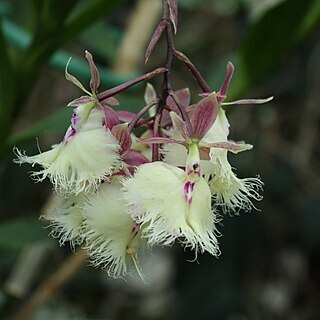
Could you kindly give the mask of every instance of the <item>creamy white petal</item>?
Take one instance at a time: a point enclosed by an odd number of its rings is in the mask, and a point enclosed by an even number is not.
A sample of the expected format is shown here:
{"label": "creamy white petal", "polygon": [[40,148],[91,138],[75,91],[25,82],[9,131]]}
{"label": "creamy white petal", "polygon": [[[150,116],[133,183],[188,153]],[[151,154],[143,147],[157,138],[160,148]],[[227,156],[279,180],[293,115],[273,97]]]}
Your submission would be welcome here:
{"label": "creamy white petal", "polygon": [[211,192],[205,180],[201,178],[195,184],[191,205],[189,207],[185,199],[184,186],[187,180],[187,175],[183,170],[161,162],[155,162],[153,163],[141,165],[137,170],[133,178],[126,179],[123,183],[125,192],[124,196],[129,206],[131,214],[135,221],[143,225],[143,236],[147,238],[150,245],[158,244],[163,245],[172,245],[176,239],[182,242],[185,246],[201,252],[207,251],[214,255],[218,255],[218,246],[215,234],[215,216],[211,208]]}
{"label": "creamy white petal", "polygon": [[49,227],[53,228],[50,233],[54,238],[58,238],[60,245],[64,245],[68,240],[73,250],[76,245],[80,245],[82,243],[83,239],[81,232],[84,219],[82,212],[83,202],[83,195],[81,194],[77,196],[71,195],[70,197],[66,198],[61,197],[59,201],[60,203],[59,207],[52,212],[50,212],[43,217],[50,222]]}
{"label": "creamy white petal", "polygon": [[90,115],[89,120],[81,127],[77,133],[66,141],[58,145],[53,146],[51,150],[29,157],[15,149],[18,158],[14,161],[19,164],[25,163],[29,163],[33,165],[40,164],[44,169],[34,172],[30,175],[38,181],[42,181],[47,177],[49,177],[56,190],[68,193],[92,192],[96,189],[102,179],[110,175],[121,166],[119,151],[119,145],[116,139],[112,136],[111,132],[102,125],[101,118],[101,114],[97,111],[92,111],[92,116]]}
{"label": "creamy white petal", "polygon": [[186,165],[187,153],[187,148],[184,146],[179,144],[175,144],[171,143],[173,144],[164,144],[161,150],[161,153],[164,157],[163,161],[168,164],[175,166],[178,166],[183,167]]}
{"label": "creamy white petal", "polygon": [[262,190],[263,183],[259,177],[253,178],[247,178],[241,179],[237,177],[227,159],[227,156],[223,157],[219,156],[220,157],[212,157],[211,168],[212,168],[209,183],[216,205],[220,205],[224,212],[233,213],[237,213],[241,210],[249,211],[253,208],[256,208],[252,202],[252,199],[258,201],[262,200],[262,196],[258,192]]}
{"label": "creamy white petal", "polygon": [[139,229],[135,224],[133,220],[128,213],[124,202],[122,198],[121,184],[114,179],[111,183],[105,183],[101,185],[96,194],[88,196],[84,209],[85,220],[84,229],[85,244],[84,249],[88,250],[89,255],[91,259],[91,263],[95,266],[104,268],[110,276],[117,277],[125,276],[128,272],[128,263],[134,263],[137,269],[139,274],[141,274],[139,263],[137,256],[138,250],[141,243]]}

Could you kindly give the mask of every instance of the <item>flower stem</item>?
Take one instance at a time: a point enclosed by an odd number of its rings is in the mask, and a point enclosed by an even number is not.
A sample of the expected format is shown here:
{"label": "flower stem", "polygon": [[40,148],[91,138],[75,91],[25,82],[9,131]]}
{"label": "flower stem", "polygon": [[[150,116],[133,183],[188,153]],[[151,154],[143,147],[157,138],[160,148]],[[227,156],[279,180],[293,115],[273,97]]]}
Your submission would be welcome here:
{"label": "flower stem", "polygon": [[123,91],[136,84],[149,79],[159,74],[167,72],[167,68],[161,67],[150,72],[140,76],[134,79],[124,83],[115,87],[102,92],[96,95],[100,102],[101,101],[105,99],[113,96]]}
{"label": "flower stem", "polygon": [[191,72],[204,93],[211,92],[211,90],[210,88],[198,70],[194,65],[188,58],[188,57],[181,52],[175,50],[174,55],[180,60],[185,63],[185,64]]}
{"label": "flower stem", "polygon": [[140,110],[136,116],[132,119],[128,126],[128,130],[131,134],[134,128],[137,123],[146,112],[154,105],[158,103],[159,99],[157,98],[152,101]]}

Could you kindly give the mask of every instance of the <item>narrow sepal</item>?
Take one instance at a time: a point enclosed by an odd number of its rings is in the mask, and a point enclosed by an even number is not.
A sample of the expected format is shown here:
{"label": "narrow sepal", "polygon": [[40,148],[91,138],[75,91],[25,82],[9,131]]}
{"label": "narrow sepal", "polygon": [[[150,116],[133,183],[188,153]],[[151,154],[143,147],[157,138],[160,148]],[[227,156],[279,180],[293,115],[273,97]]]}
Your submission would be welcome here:
{"label": "narrow sepal", "polygon": [[[191,98],[189,88],[185,88],[178,90],[174,91],[175,96],[178,98],[180,105],[186,108],[189,106]],[[167,105],[171,108],[177,108],[176,104],[171,96],[168,96],[167,100],[166,101]]]}
{"label": "narrow sepal", "polygon": [[[190,92],[189,88],[185,88],[175,91],[174,90],[174,94],[177,98],[181,107],[186,108],[189,106],[191,98],[190,96]],[[178,108],[176,103],[172,97],[168,95],[166,102],[166,103],[170,110],[174,111],[178,114],[180,114],[179,108]],[[170,123],[171,119],[168,111],[164,110],[162,116],[161,123],[162,127]]]}
{"label": "narrow sepal", "polygon": [[170,18],[170,19],[172,23],[174,28],[174,32],[177,33],[178,21],[178,0],[167,0],[169,6]]}
{"label": "narrow sepal", "polygon": [[146,104],[149,104],[157,98],[157,95],[155,90],[153,86],[151,85],[153,84],[148,83],[147,84],[144,95],[144,99]]}
{"label": "narrow sepal", "polygon": [[191,138],[188,133],[187,127],[185,121],[180,118],[177,114],[176,112],[172,111],[171,110],[170,115],[173,126],[173,128],[179,132],[183,138],[187,140],[189,138]]}
{"label": "narrow sepal", "polygon": [[215,121],[217,117],[218,109],[218,104],[217,97],[216,93],[213,93],[207,97],[203,99],[195,105],[193,110],[192,115],[191,121],[193,129],[193,137],[199,139],[199,141],[202,139],[212,126]]}
{"label": "narrow sepal", "polygon": [[227,94],[228,89],[234,72],[234,67],[232,63],[230,62],[228,62],[226,70],[226,76],[222,85],[219,91],[218,103],[224,100]]}
{"label": "narrow sepal", "polygon": [[130,150],[128,151],[122,155],[122,160],[126,163],[131,166],[137,166],[145,163],[149,163],[151,161],[144,156],[144,155],[137,151]]}
{"label": "narrow sepal", "polygon": [[121,147],[121,153],[123,153],[127,152],[130,148],[132,143],[132,139],[130,134],[128,130],[128,124],[126,123],[122,124],[119,124],[113,127],[111,130],[112,135],[117,139]]}
{"label": "narrow sepal", "polygon": [[116,112],[111,108],[107,106],[102,106],[104,112],[105,124],[106,128],[110,129],[110,130],[115,126],[119,124],[119,119]]}
{"label": "narrow sepal", "polygon": [[145,63],[147,63],[151,55],[159,40],[161,36],[167,25],[167,21],[163,20],[158,24],[158,25],[151,39],[146,51],[145,56]]}
{"label": "narrow sepal", "polygon": [[76,107],[81,106],[87,104],[91,102],[94,102],[94,99],[92,97],[88,96],[82,96],[80,97],[73,100],[74,101],[69,102],[67,106],[71,106]]}
{"label": "narrow sepal", "polygon": [[[116,114],[118,118],[120,121],[130,123],[136,116],[136,114],[128,111],[124,111],[123,110],[119,111],[116,111]],[[139,126],[143,124],[144,123],[144,119],[142,118],[135,123],[135,126]]]}
{"label": "narrow sepal", "polygon": [[137,138],[137,140],[138,142],[148,144],[154,144],[171,143],[176,143],[180,144],[185,145],[185,143],[186,142],[164,137],[153,137],[144,139]]}
{"label": "narrow sepal", "polygon": [[90,86],[92,93],[96,93],[98,88],[100,84],[100,76],[97,68],[93,60],[93,58],[90,52],[86,51],[85,50],[86,59],[88,60],[90,68],[91,77],[90,82]]}
{"label": "narrow sepal", "polygon": [[78,87],[84,92],[91,96],[91,93],[84,88],[84,87],[79,80],[70,74],[68,72],[68,67],[70,62],[72,58],[70,57],[67,63],[65,70],[65,78],[72,83]]}
{"label": "narrow sepal", "polygon": [[114,106],[119,106],[120,104],[120,103],[116,98],[112,97],[108,97],[108,98],[102,100],[99,102],[103,105],[106,104]]}
{"label": "narrow sepal", "polygon": [[272,100],[275,97],[271,96],[270,97],[262,99],[242,99],[229,102],[223,102],[222,105],[241,105],[258,104],[263,104],[268,102]]}
{"label": "narrow sepal", "polygon": [[243,151],[250,150],[254,147],[250,144],[246,144],[243,142],[237,142],[229,141],[227,142],[218,142],[209,144],[210,147],[221,148],[225,149],[235,154],[236,154]]}

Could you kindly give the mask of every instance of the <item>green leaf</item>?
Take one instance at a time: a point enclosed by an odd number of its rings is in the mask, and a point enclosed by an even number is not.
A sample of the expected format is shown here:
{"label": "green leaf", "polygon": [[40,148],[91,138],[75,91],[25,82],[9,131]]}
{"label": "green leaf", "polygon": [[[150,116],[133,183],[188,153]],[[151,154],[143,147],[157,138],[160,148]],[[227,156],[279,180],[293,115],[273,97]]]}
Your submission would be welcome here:
{"label": "green leaf", "polygon": [[246,85],[250,85],[255,82],[259,82],[273,70],[281,61],[290,50],[301,41],[316,27],[320,20],[320,4],[319,0],[307,0],[303,1],[297,0],[290,0],[282,3],[268,11],[261,19],[251,26],[243,43],[240,54],[240,68],[246,81]]}
{"label": "green leaf", "polygon": [[10,250],[20,250],[26,246],[36,242],[49,240],[50,238],[48,237],[49,231],[44,228],[41,224],[38,217],[34,216],[29,217],[25,217],[12,220],[8,222],[2,223],[0,226],[0,248]]}
{"label": "green leaf", "polygon": [[5,141],[11,126],[13,109],[14,97],[14,79],[12,67],[12,62],[9,55],[7,43],[5,40],[3,34],[2,21],[0,18],[0,83],[0,124],[1,122],[0,131],[0,153],[1,155],[5,153],[6,149]]}

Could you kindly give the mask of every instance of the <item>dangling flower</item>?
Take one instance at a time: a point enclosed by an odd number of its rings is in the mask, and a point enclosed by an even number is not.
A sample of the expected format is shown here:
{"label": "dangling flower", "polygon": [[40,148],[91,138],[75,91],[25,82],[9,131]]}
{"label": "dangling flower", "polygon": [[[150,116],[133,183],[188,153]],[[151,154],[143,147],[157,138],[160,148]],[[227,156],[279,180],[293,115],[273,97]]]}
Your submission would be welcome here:
{"label": "dangling flower", "polygon": [[263,184],[259,178],[247,178],[241,179],[237,177],[228,161],[228,151],[235,153],[252,149],[252,145],[241,143],[236,143],[228,141],[229,128],[229,124],[223,109],[219,107],[219,111],[217,119],[207,134],[200,143],[204,146],[214,144],[217,146],[221,145],[221,148],[217,147],[211,147],[209,152],[210,162],[206,164],[205,169],[203,173],[208,181],[214,197],[215,203],[220,206],[221,206],[224,212],[236,213],[242,210],[250,211],[254,206],[251,200],[252,199],[259,201],[263,198],[258,192],[262,187]]}
{"label": "dangling flower", "polygon": [[[99,102],[96,95],[100,82],[99,73],[93,61],[92,55],[86,50],[86,57],[89,63],[91,74],[91,78],[90,83],[91,93],[85,89],[83,85],[73,76],[69,74],[66,67],[65,74],[67,79],[78,87],[87,94],[70,102],[68,105],[75,107],[71,118],[71,124],[66,133],[63,140],[60,144],[53,145],[51,150],[30,157],[16,148],[13,148],[18,158],[13,161],[19,164],[28,163],[33,166],[36,164],[42,165],[43,169],[37,172],[32,172],[31,176],[41,183],[48,176],[56,190],[66,194],[71,193],[78,194],[81,192],[92,192],[96,190],[101,180],[106,179],[121,167],[120,156],[120,146],[118,142],[111,132],[106,123],[113,122],[111,107],[103,107],[102,103],[116,104],[119,102],[111,96],[104,101]],[[112,118],[110,119],[106,118],[106,114]]]}
{"label": "dangling flower", "polygon": [[[260,201],[263,197],[258,193],[262,188],[263,184],[259,178],[249,178],[241,179],[236,176],[232,169],[227,157],[229,151],[236,153],[243,151],[252,149],[253,146],[242,142],[239,143],[228,140],[229,130],[230,125],[224,111],[221,106],[223,105],[242,104],[260,104],[270,101],[273,97],[265,99],[247,99],[230,102],[223,102],[226,98],[227,92],[234,70],[233,64],[229,63],[227,67],[227,74],[223,84],[218,93],[207,93],[202,95],[205,97],[215,96],[217,108],[216,118],[206,132],[199,140],[201,163],[201,172],[209,183],[216,204],[222,207],[224,212],[236,213],[243,209],[248,211],[255,207],[253,206],[252,199]],[[171,138],[180,144],[166,144],[163,148],[164,161],[170,164],[182,166],[183,161],[187,156],[187,149],[181,141],[185,136],[183,126],[185,126],[184,121],[174,113],[170,113],[173,126],[171,133]],[[192,121],[200,115],[197,111],[198,104],[188,109]]]}
{"label": "dangling flower", "polygon": [[219,253],[217,240],[215,235],[216,231],[215,226],[215,215],[211,207],[211,192],[205,179],[200,176],[199,169],[199,163],[197,159],[197,146],[193,145],[189,151],[188,163],[186,171],[162,162],[155,162],[139,166],[134,176],[123,181],[125,199],[128,204],[131,215],[135,221],[143,226],[143,236],[147,238],[150,245],[158,244],[163,245],[172,245],[177,238],[185,247],[189,247],[197,252],[202,252],[207,251],[215,256]]}
{"label": "dangling flower", "polygon": [[59,197],[59,204],[54,212],[46,214],[43,218],[50,222],[49,226],[53,230],[49,233],[55,238],[58,238],[61,246],[69,241],[72,249],[74,249],[76,245],[80,245],[83,241],[82,232],[82,224],[84,220],[83,211],[83,193],[77,196],[71,195],[67,198],[63,197]]}
{"label": "dangling flower", "polygon": [[133,263],[140,277],[144,280],[138,258],[138,252],[142,244],[140,227],[133,220],[128,213],[124,202],[122,198],[121,184],[114,177],[110,183],[105,183],[101,185],[97,192],[93,195],[88,196],[85,204],[83,208],[84,217],[85,217],[83,236],[85,239],[84,249],[88,251],[92,264],[106,269],[109,275],[116,278],[124,276],[128,273],[128,264]]}
{"label": "dangling flower", "polygon": [[[103,126],[103,111],[95,109],[90,110],[87,121],[79,116],[87,113],[80,111],[88,105],[77,107],[73,116],[73,123],[68,130],[63,141],[58,145],[54,145],[51,150],[29,157],[16,148],[15,149],[18,158],[14,160],[17,164],[28,163],[33,165],[38,164],[44,168],[38,172],[34,172],[30,175],[38,181],[42,181],[47,177],[49,177],[56,190],[68,193],[73,193],[78,194],[83,191],[88,192],[95,191],[101,180],[106,178],[112,174],[120,165],[119,144],[108,129]],[[77,126],[78,123],[82,124]]]}

